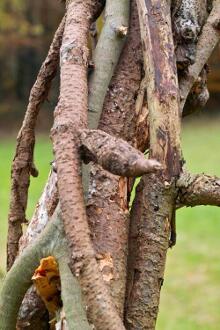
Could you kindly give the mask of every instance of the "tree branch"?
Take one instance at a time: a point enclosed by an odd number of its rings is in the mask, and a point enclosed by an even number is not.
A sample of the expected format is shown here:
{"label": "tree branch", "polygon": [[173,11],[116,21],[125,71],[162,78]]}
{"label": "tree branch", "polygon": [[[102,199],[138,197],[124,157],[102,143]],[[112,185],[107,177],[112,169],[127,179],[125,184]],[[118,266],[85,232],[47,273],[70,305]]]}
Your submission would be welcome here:
{"label": "tree branch", "polygon": [[[89,194],[87,206],[87,213],[94,247],[99,257],[98,262],[105,282],[109,287],[110,292],[117,310],[123,319],[125,291],[125,287],[127,268],[127,255],[128,239],[130,186],[128,178],[116,176],[104,170],[99,166],[93,164],[91,171],[91,176]],[[113,136],[122,138],[136,147],[141,145],[143,150],[147,140],[146,135],[145,108],[142,112],[142,103],[136,112],[135,106],[137,97],[139,93],[142,74],[143,57],[141,47],[140,34],[136,1],[131,0],[131,9],[130,24],[127,39],[117,66],[107,92],[99,125],[99,129]],[[140,125],[137,125],[137,119],[140,119]],[[137,126],[142,128],[137,132]]]}
{"label": "tree branch", "polygon": [[57,174],[53,171],[51,171],[43,192],[37,204],[35,211],[26,231],[19,241],[19,252],[23,251],[43,230],[46,226],[50,218],[53,214],[57,206],[58,202],[57,178]]}
{"label": "tree branch", "polygon": [[60,243],[63,239],[61,235],[62,231],[57,228],[59,221],[56,216],[50,223],[42,234],[36,239],[34,243],[26,248],[23,252],[16,260],[13,266],[9,272],[8,272],[4,281],[0,297],[0,322],[2,330],[15,329],[16,327],[17,315],[23,298],[27,290],[32,283],[31,278],[33,274],[39,263],[40,259],[46,256],[50,255],[56,245]]}
{"label": "tree branch", "polygon": [[33,163],[33,157],[35,141],[35,126],[40,107],[47,97],[51,83],[56,74],[59,62],[59,52],[61,44],[65,20],[64,18],[55,34],[54,38],[47,56],[40,70],[35,83],[31,91],[28,105],[22,126],[17,138],[17,143],[15,156],[13,161],[12,170],[11,198],[10,202],[8,235],[7,252],[7,268],[10,269],[17,255],[18,251],[19,240],[22,234],[22,223],[26,223],[26,218],[25,214],[26,210],[28,191],[30,179],[30,175],[37,177],[38,173]]}
{"label": "tree branch", "polygon": [[95,50],[93,61],[94,61],[94,70],[91,74],[89,84],[89,127],[94,129],[97,128],[101,114],[106,93],[115,68],[118,62],[124,43],[128,28],[129,12],[129,0],[106,0],[105,17],[105,22]]}
{"label": "tree branch", "polygon": [[123,324],[118,315],[110,298],[109,293],[104,283],[95,258],[95,253],[91,242],[84,203],[82,184],[80,175],[81,169],[81,164],[79,154],[79,149],[80,143],[78,134],[80,129],[86,128],[87,120],[87,97],[88,93],[87,84],[87,73],[88,59],[87,38],[91,21],[91,12],[94,1],[88,0],[78,2],[68,1],[66,22],[61,50],[61,81],[59,102],[55,111],[55,119],[52,134],[53,143],[57,168],[58,184],[62,216],[65,232],[70,250],[70,267],[72,272],[76,274],[79,278],[92,321],[96,328],[104,330],[107,329],[118,330],[124,329]]}
{"label": "tree branch", "polygon": [[181,102],[180,107],[183,112],[184,105],[187,97],[194,83],[198,77],[204,66],[208,60],[213,50],[217,44],[219,40],[220,34],[219,30],[220,10],[220,4],[219,0],[213,0],[213,8],[203,28],[197,44],[197,48],[196,53],[195,62],[193,65],[189,66],[187,74],[179,80]]}
{"label": "tree branch", "polygon": [[209,205],[220,206],[220,178],[207,175],[203,174],[193,175],[187,172],[183,172],[177,182],[177,188],[179,189],[177,201],[177,207],[186,206],[191,206],[191,207],[199,205]]}
{"label": "tree branch", "polygon": [[144,175],[137,189],[134,205],[132,208],[129,243],[128,278],[126,308],[126,329],[130,330],[137,329],[154,329],[158,311],[160,294],[160,290],[163,280],[166,257],[171,231],[171,224],[176,194],[175,181],[181,170],[180,129],[179,98],[176,63],[171,25],[169,1],[147,0],[137,0],[145,66],[147,97],[149,112],[150,140],[150,157],[157,159],[164,167],[163,173]]}
{"label": "tree branch", "polygon": [[143,174],[153,172],[161,169],[160,163],[155,160],[151,159],[146,159],[143,154],[134,148],[125,141],[121,139],[112,137],[112,136],[100,130],[83,130],[80,134],[82,156],[85,161],[92,161],[101,165],[103,169],[107,170],[113,174],[122,176],[131,177],[135,177],[143,175]]}

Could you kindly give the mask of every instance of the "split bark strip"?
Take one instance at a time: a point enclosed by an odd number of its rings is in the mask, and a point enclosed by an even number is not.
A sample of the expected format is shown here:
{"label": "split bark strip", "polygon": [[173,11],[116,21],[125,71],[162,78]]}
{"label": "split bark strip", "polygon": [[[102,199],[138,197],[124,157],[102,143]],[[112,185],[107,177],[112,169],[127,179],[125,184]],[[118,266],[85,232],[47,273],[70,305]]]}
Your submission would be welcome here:
{"label": "split bark strip", "polygon": [[80,134],[81,147],[81,151],[83,159],[87,162],[92,161],[102,166],[102,168],[108,171],[113,174],[118,175],[125,177],[135,177],[140,176],[146,173],[155,172],[162,168],[159,162],[155,160],[151,159],[145,159],[144,154],[138,151],[125,141],[121,139],[112,137],[112,136],[100,130],[83,130]]}
{"label": "split bark strip", "polygon": [[[109,285],[112,298],[119,314],[123,317],[127,263],[127,255],[129,215],[128,207],[129,203],[128,179],[124,177],[115,176],[104,170],[99,165],[92,166],[87,212],[94,246],[96,251],[99,256],[99,263],[105,282]],[[144,113],[136,113],[135,109],[136,99],[139,92],[141,79],[143,58],[141,48],[140,34],[137,10],[135,0],[131,0],[131,8],[130,25],[127,40],[107,93],[99,126],[99,129],[104,131],[113,136],[122,138],[135,146],[134,136],[137,128],[136,123],[139,116],[144,118]],[[140,125],[145,132],[145,121],[143,120]]]}
{"label": "split bark strip", "polygon": [[89,85],[89,127],[96,130],[100,118],[106,93],[111,79],[120,56],[125,40],[127,33],[129,21],[129,0],[107,0],[105,10],[105,22],[94,53],[94,71],[91,73]]}
{"label": "split bark strip", "polygon": [[193,65],[189,66],[187,75],[181,78],[179,82],[180,88],[180,92],[181,102],[180,107],[182,112],[188,95],[194,83],[198,77],[204,66],[207,62],[213,50],[217,44],[219,40],[220,36],[220,4],[219,0],[213,0],[213,8],[203,28],[200,36],[198,41],[196,53],[195,62]]}
{"label": "split bark strip", "polygon": [[58,105],[55,111],[55,120],[52,134],[58,178],[58,185],[62,215],[64,227],[70,250],[70,265],[71,271],[79,276],[80,281],[83,293],[85,296],[87,306],[89,306],[89,313],[92,322],[97,329],[107,329],[118,330],[124,329],[122,322],[117,314],[105,285],[98,267],[90,237],[83,197],[83,192],[80,172],[81,166],[79,151],[80,142],[78,129],[86,128],[87,120],[87,76],[88,56],[87,39],[92,16],[92,11],[94,3],[90,0],[83,1],[69,1],[67,5],[67,13],[66,22],[61,50],[61,74],[60,97]]}
{"label": "split bark strip", "polygon": [[26,215],[25,215],[27,203],[28,191],[30,180],[30,175],[37,176],[38,174],[33,162],[33,157],[35,141],[35,127],[37,118],[41,105],[47,98],[51,83],[56,74],[59,62],[59,52],[61,44],[65,20],[64,17],[55,35],[46,59],[42,65],[35,83],[31,91],[28,105],[22,126],[17,138],[17,143],[15,156],[13,161],[12,170],[11,196],[8,222],[9,222],[8,232],[7,253],[7,269],[10,269],[13,264],[18,252],[19,244],[19,240],[22,234],[22,224],[26,222]]}
{"label": "split bark strip", "polygon": [[169,3],[165,0],[137,0],[139,15],[147,81],[147,92],[149,112],[150,138],[150,155],[162,163],[165,169],[161,174],[144,175],[138,188],[131,216],[130,249],[128,269],[130,276],[128,280],[126,312],[126,329],[154,329],[158,311],[160,290],[163,280],[166,257],[171,230],[170,226],[175,206],[176,192],[175,181],[181,170],[180,135],[180,121],[178,85],[174,49],[172,34]]}
{"label": "split bark strip", "polygon": [[21,238],[19,242],[19,252],[23,251],[43,230],[46,226],[50,218],[53,214],[57,206],[58,202],[57,178],[57,174],[53,171],[51,171],[46,185],[37,205],[35,211],[26,231]]}
{"label": "split bark strip", "polygon": [[191,207],[199,205],[209,205],[220,206],[220,178],[207,175],[203,174],[193,175],[184,171],[177,182],[177,186],[179,190],[178,194],[177,205],[178,207],[185,206],[191,206]]}

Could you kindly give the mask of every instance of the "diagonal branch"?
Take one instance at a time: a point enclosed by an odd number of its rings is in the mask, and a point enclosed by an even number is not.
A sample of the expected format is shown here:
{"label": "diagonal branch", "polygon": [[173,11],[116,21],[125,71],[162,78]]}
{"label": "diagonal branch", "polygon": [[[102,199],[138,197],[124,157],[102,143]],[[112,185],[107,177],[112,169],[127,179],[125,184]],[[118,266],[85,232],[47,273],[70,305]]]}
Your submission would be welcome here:
{"label": "diagonal branch", "polygon": [[81,145],[82,155],[83,159],[87,161],[92,161],[101,165],[103,169],[107,170],[113,174],[128,177],[135,177],[143,175],[143,174],[153,172],[161,169],[160,163],[155,160],[151,159],[146,159],[142,153],[134,148],[125,141],[121,139],[113,137],[110,135],[100,130],[83,130],[80,134]]}
{"label": "diagonal branch", "polygon": [[220,206],[220,178],[213,176],[202,174],[193,175],[187,172],[183,172],[177,182],[177,186],[179,190],[178,194],[177,203],[177,207],[186,206],[191,206],[191,207],[199,205],[209,205]]}
{"label": "diagonal branch", "polygon": [[101,114],[104,101],[108,86],[112,77],[123,47],[127,33],[129,16],[129,0],[107,0],[105,10],[105,22],[95,50],[93,61],[94,61],[94,71],[91,73],[89,85],[89,126],[94,129],[97,128]]}
{"label": "diagonal branch", "polygon": [[46,59],[42,65],[35,83],[31,91],[28,105],[22,127],[17,138],[17,144],[15,156],[13,161],[12,170],[11,197],[9,215],[8,221],[9,221],[7,250],[7,268],[10,269],[18,253],[18,243],[22,233],[22,223],[26,223],[26,217],[25,215],[27,203],[28,190],[30,181],[30,175],[35,176],[39,175],[33,163],[33,157],[35,141],[35,127],[38,114],[42,103],[46,100],[50,87],[52,81],[55,76],[59,62],[59,52],[61,44],[65,20],[64,17],[55,35]]}

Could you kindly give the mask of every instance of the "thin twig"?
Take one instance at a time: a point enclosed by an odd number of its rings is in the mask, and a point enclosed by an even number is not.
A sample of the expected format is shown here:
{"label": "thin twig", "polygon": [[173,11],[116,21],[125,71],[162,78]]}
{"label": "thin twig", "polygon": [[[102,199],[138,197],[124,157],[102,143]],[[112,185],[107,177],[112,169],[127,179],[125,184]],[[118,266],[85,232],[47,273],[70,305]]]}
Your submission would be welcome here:
{"label": "thin twig", "polygon": [[31,91],[28,105],[22,127],[17,138],[17,143],[15,156],[13,161],[12,170],[11,199],[10,201],[8,237],[7,250],[7,268],[10,269],[17,255],[19,240],[22,234],[22,223],[26,223],[26,210],[29,184],[30,182],[30,175],[37,176],[38,174],[33,162],[33,157],[35,141],[35,127],[38,114],[42,103],[46,100],[52,81],[56,74],[59,62],[59,52],[62,40],[65,19],[64,17],[55,35],[46,59],[42,65],[34,85]]}

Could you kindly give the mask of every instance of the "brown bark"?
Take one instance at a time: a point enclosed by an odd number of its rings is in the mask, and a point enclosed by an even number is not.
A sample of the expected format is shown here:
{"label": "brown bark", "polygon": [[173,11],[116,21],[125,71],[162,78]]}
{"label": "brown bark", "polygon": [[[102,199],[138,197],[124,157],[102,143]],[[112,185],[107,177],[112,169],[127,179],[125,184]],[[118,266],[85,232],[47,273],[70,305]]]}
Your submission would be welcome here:
{"label": "brown bark", "polygon": [[113,174],[118,175],[125,177],[135,177],[140,176],[146,173],[155,172],[162,169],[160,163],[155,160],[151,159],[146,159],[143,154],[123,140],[112,136],[100,130],[83,130],[80,134],[81,148],[80,146],[83,159],[87,162],[92,161],[102,166],[102,168],[108,171]]}
{"label": "brown bark", "polygon": [[173,215],[176,195],[175,181],[181,170],[180,135],[180,124],[179,99],[177,75],[169,9],[168,1],[148,0],[137,0],[138,7],[147,82],[147,92],[149,112],[150,138],[150,157],[154,157],[164,165],[164,171],[160,174],[143,175],[132,210],[129,247],[128,279],[126,309],[126,329],[154,329],[158,311],[160,292],[163,279],[167,250],[171,233],[171,223]]}
{"label": "brown bark", "polygon": [[64,227],[70,250],[70,267],[72,272],[76,274],[79,278],[89,311],[92,322],[97,329],[124,329],[123,325],[113,305],[100,273],[91,242],[84,203],[82,185],[80,172],[81,166],[79,151],[80,142],[78,130],[86,127],[87,123],[87,98],[88,94],[87,79],[88,55],[87,40],[94,2],[89,0],[83,1],[68,1],[66,22],[61,50],[61,76],[60,97],[58,105],[55,111],[55,120],[52,135],[57,169],[59,194]]}
{"label": "brown bark", "polygon": [[199,205],[209,205],[220,206],[220,178],[207,175],[204,174],[192,175],[184,171],[181,175],[177,183],[178,192],[177,207],[186,206],[191,206],[191,207]]}
{"label": "brown bark", "polygon": [[[92,236],[94,246],[99,256],[99,262],[105,282],[110,286],[110,291],[117,309],[122,316],[124,303],[126,271],[127,245],[129,217],[129,194],[128,179],[113,175],[104,170],[98,166],[92,166],[89,195],[87,209]],[[136,5],[134,0],[131,0],[131,9],[130,26],[126,43],[116,70],[108,90],[99,126],[99,129],[104,131],[113,136],[122,138],[137,147],[136,136],[137,129],[136,124],[138,118],[143,131],[146,124],[144,120],[146,108],[142,113],[142,104],[138,107],[136,112],[136,100],[140,90],[140,84],[142,76],[142,57],[139,26]],[[142,147],[147,142],[143,139]],[[140,127],[138,133],[142,132]]]}
{"label": "brown bark", "polygon": [[50,87],[52,81],[55,76],[58,67],[59,59],[59,53],[65,20],[63,19],[55,35],[46,59],[42,65],[35,83],[31,91],[29,102],[21,129],[17,138],[17,143],[15,156],[13,161],[11,179],[12,177],[11,190],[11,198],[10,202],[8,235],[7,252],[7,268],[10,269],[18,253],[19,241],[22,234],[22,223],[26,223],[26,215],[25,215],[27,203],[28,191],[30,180],[30,175],[37,176],[38,174],[33,162],[33,157],[35,141],[35,127],[38,114],[42,103],[46,100]]}

